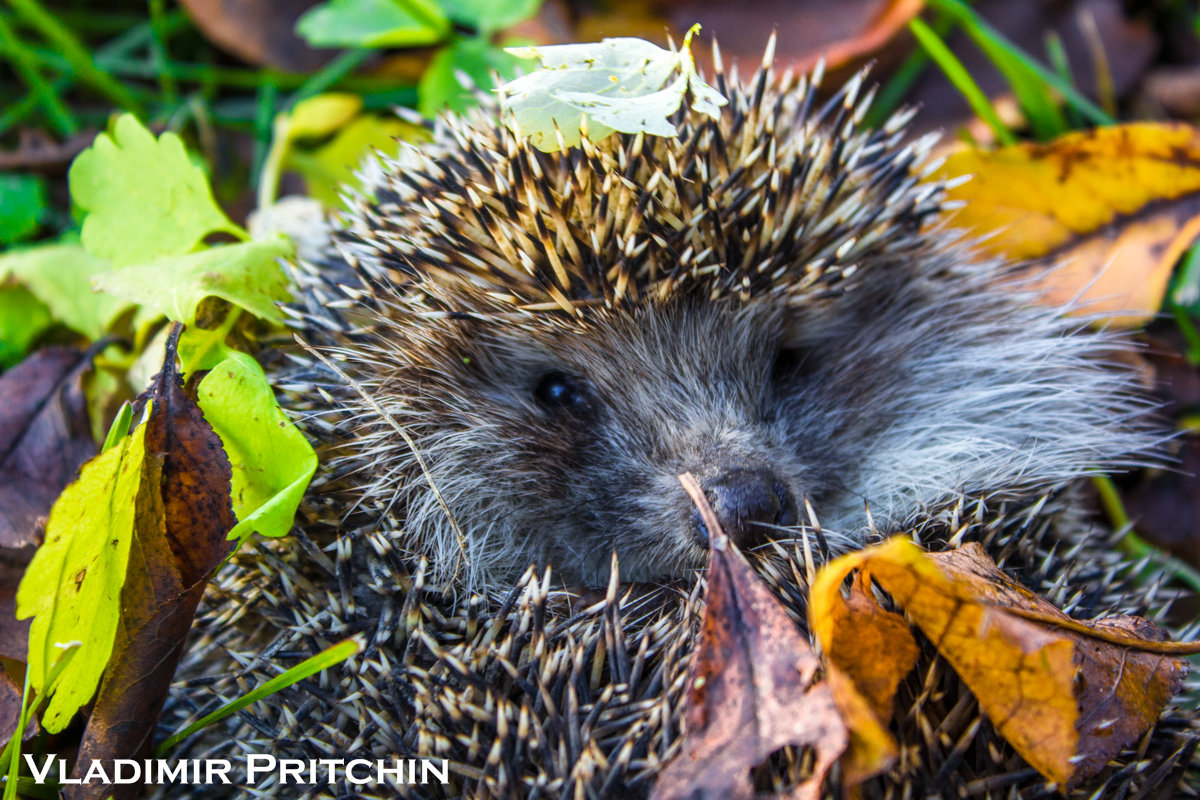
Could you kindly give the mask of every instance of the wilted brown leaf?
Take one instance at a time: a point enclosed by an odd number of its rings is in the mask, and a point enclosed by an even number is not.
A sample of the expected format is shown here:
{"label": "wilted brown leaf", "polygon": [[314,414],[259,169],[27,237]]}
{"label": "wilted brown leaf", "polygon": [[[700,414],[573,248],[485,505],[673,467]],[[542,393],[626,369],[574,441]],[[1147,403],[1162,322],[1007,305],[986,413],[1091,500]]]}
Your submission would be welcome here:
{"label": "wilted brown leaf", "polygon": [[[175,365],[178,327],[169,340],[164,367],[149,390],[152,412],[146,424],[146,460],[138,495],[134,539],[121,598],[122,614],[111,658],[86,729],[74,775],[85,775],[91,761],[145,756],[197,606],[211,572],[224,560],[233,545],[225,537],[236,522],[231,505],[231,468],[218,436],[204,419],[194,399],[186,393]],[[138,791],[136,786],[71,785],[66,794],[72,800],[132,797]]]}
{"label": "wilted brown leaf", "polygon": [[[1071,785],[1099,772],[1121,749],[1140,738],[1158,718],[1172,696],[1178,692],[1188,669],[1182,658],[1138,650],[1139,645],[1148,648],[1166,640],[1165,634],[1148,620],[1130,616],[1111,617],[1087,624],[1097,636],[1073,629],[1080,624],[1003,573],[976,543],[952,551],[928,555],[954,579],[970,585],[973,594],[982,601],[1016,610],[1031,611],[1060,622],[1063,628],[1052,632],[1072,644],[1075,651],[1074,663],[1078,670],[1075,684],[1079,716],[1076,727],[1079,737]],[[1095,637],[1123,638],[1129,646],[1122,646]]]}
{"label": "wilted brown leaf", "polygon": [[699,641],[691,662],[685,713],[686,735],[680,754],[662,772],[651,795],[658,800],[670,800],[706,796],[739,800],[756,796],[749,772],[786,745],[811,748],[815,756],[811,774],[789,796],[800,800],[820,798],[828,770],[849,746],[849,733],[841,718],[830,684],[815,680],[821,664],[805,637],[742,556],[725,537],[697,485],[693,493],[710,532],[714,532],[705,595],[705,610]]}
{"label": "wilted brown leaf", "polygon": [[81,464],[97,452],[89,426],[86,403],[82,388],[82,376],[91,366],[91,354],[54,346],[38,351],[0,376],[0,587],[14,587],[40,539],[47,513],[61,490],[74,479]]}
{"label": "wilted brown leaf", "polygon": [[827,585],[837,587],[854,567],[885,589],[966,683],[999,733],[1041,774],[1062,786],[1071,787],[1095,774],[1117,753],[1145,733],[1180,686],[1187,667],[1181,658],[1149,652],[1162,637],[1153,624],[1128,616],[1089,625],[1076,622],[1000,571],[978,544],[945,553],[928,554],[909,541],[899,537],[879,546],[846,556],[825,567]]}
{"label": "wilted brown leaf", "polygon": [[181,0],[181,4],[196,25],[214,44],[256,66],[267,66],[289,72],[308,72],[318,69],[331,59],[331,54],[312,49],[295,31],[296,21],[320,0]]}
{"label": "wilted brown leaf", "polygon": [[1041,285],[1047,303],[1064,304],[1081,296],[1083,312],[1111,314],[1119,324],[1140,324],[1159,310],[1175,262],[1200,233],[1200,129],[1184,124],[1135,123],[1064,135],[1049,144],[1022,144],[986,152],[970,148],[951,155],[938,173],[940,178],[972,174],[972,180],[949,191],[949,199],[965,201],[964,206],[950,215],[949,224],[986,238],[981,244],[983,250],[1006,258],[1062,265],[1045,276]]}
{"label": "wilted brown leaf", "polygon": [[22,700],[22,688],[18,686],[0,662],[0,745],[9,741],[17,729],[20,719]]}

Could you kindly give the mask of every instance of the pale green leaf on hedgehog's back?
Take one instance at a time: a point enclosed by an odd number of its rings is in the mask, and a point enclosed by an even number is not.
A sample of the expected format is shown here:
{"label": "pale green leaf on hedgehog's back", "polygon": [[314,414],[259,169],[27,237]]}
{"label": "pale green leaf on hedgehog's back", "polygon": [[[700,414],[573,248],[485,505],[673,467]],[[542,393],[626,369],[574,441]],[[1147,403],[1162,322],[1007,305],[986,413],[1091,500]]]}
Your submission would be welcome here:
{"label": "pale green leaf on hedgehog's back", "polygon": [[290,298],[286,275],[277,260],[292,255],[292,246],[285,236],[273,237],[214,247],[194,253],[138,264],[98,275],[92,283],[96,288],[110,294],[157,310],[169,318],[190,325],[194,324],[197,306],[205,297],[216,296],[247,310],[263,320],[281,322],[282,316],[274,301]]}
{"label": "pale green leaf on hedgehog's back", "polygon": [[83,466],[79,478],[65,489],[49,513],[44,541],[26,570],[17,592],[17,618],[33,617],[29,641],[29,665],[31,684],[40,696],[46,691],[47,677],[67,642],[80,641],[79,651],[49,690],[54,693],[42,718],[42,726],[51,733],[64,729],[79,708],[89,701],[98,685],[112,649],[120,612],[120,602],[134,526],[142,512],[136,505],[145,454],[144,426]]}
{"label": "pale green leaf on hedgehog's back", "polygon": [[75,331],[94,340],[100,338],[108,329],[113,320],[128,304],[124,300],[92,290],[91,281],[94,276],[112,269],[112,262],[90,255],[80,244],[56,244],[27,248],[0,256],[0,281],[7,275],[16,278],[46,305],[55,319]]}
{"label": "pale green leaf on hedgehog's back", "polygon": [[559,132],[566,147],[578,144],[584,127],[590,139],[597,140],[615,131],[666,136],[676,136],[676,128],[667,118],[678,110],[690,86],[696,111],[716,117],[726,100],[698,77],[689,47],[694,28],[679,51],[668,51],[637,38],[611,38],[599,43],[542,47],[508,48],[507,52],[518,57],[540,59],[543,67],[509,82],[501,88],[501,103],[517,133],[526,136],[534,147],[547,152],[557,152]]}
{"label": "pale green leaf on hedgehog's back", "polygon": [[190,161],[181,139],[171,132],[157,138],[130,114],[119,116],[111,134],[100,133],[92,146],[76,158],[69,171],[71,197],[86,213],[82,230],[82,243],[89,253],[122,266],[192,251],[209,233],[226,232],[242,238],[245,233],[218,208],[204,173]]}
{"label": "pale green leaf on hedgehog's back", "polygon": [[317,456],[305,438],[280,409],[265,375],[255,360],[244,353],[231,352],[228,358],[219,364],[199,383],[198,400],[205,417],[221,439],[232,466],[232,498],[234,511],[239,521],[230,533],[230,538],[243,539],[256,532],[266,536],[281,536],[288,533],[301,498],[317,467]]}

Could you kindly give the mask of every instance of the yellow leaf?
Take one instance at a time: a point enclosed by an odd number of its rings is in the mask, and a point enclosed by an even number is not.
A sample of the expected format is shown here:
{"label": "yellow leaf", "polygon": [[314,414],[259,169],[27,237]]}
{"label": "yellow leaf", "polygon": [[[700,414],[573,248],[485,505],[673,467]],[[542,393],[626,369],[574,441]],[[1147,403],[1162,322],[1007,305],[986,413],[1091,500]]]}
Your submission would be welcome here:
{"label": "yellow leaf", "polygon": [[1109,314],[1117,324],[1136,325],[1150,318],[1160,307],[1174,263],[1200,232],[1200,129],[1184,124],[1137,123],[1068,134],[1046,144],[1022,144],[990,151],[967,149],[952,154],[937,174],[938,179],[972,174],[973,180],[949,190],[948,199],[966,202],[949,217],[949,224],[985,238],[980,244],[984,251],[1013,260],[1032,260],[1065,265],[1047,274],[1040,284],[1048,304],[1064,304],[1081,297],[1080,312]]}
{"label": "yellow leaf", "polygon": [[315,138],[327,136],[341,128],[357,115],[362,108],[362,99],[359,95],[340,93],[326,93],[309,98],[298,103],[286,117],[288,134],[293,138]]}
{"label": "yellow leaf", "polygon": [[[120,601],[138,507],[135,501],[142,480],[145,425],[110,449],[85,464],[78,479],[65,489],[48,516],[44,544],[37,550],[22,579],[17,594],[17,618],[35,617],[30,630],[29,665],[31,684],[40,695],[48,689],[54,693],[41,721],[48,732],[61,731],[95,692],[112,650],[120,612]],[[73,641],[81,642],[79,650],[52,687],[45,686],[64,645]]]}

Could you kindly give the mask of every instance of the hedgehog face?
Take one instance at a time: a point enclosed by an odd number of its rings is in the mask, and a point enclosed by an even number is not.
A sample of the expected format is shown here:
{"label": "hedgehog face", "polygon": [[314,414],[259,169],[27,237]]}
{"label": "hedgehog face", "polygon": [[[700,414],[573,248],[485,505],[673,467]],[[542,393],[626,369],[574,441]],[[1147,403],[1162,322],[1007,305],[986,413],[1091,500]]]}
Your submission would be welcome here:
{"label": "hedgehog face", "polygon": [[518,327],[478,316],[410,315],[390,318],[373,346],[355,351],[360,375],[385,414],[362,408],[358,455],[365,494],[399,514],[402,541],[444,576],[466,571],[470,582],[493,586],[538,560],[572,583],[602,584],[615,551],[625,579],[644,580],[688,575],[707,561],[707,534],[677,475],[694,473],[734,542],[747,549],[768,539],[795,538],[813,507],[823,529],[816,541],[836,553],[860,545],[875,528],[883,535],[936,517],[965,495],[1002,500],[1047,490],[1100,464],[1112,465],[1148,446],[1123,374],[1093,360],[1111,341],[1073,328],[1055,314],[1028,306],[1020,295],[987,282],[988,265],[947,272],[938,253],[918,265],[893,270],[819,308],[805,310],[771,298],[748,302],[691,295],[626,309],[599,310],[572,320],[552,312]]}
{"label": "hedgehog face", "polygon": [[[381,509],[405,547],[430,558],[436,576],[497,588],[533,560],[548,562],[570,581],[602,582],[615,550],[625,578],[679,577],[705,563],[707,536],[676,476],[693,471],[734,540],[747,547],[766,537],[793,537],[812,505],[831,550],[937,519],[965,495],[1000,500],[1042,492],[1095,468],[1136,462],[1149,444],[1125,374],[1100,364],[1113,339],[1084,331],[1006,282],[1009,268],[978,260],[965,243],[930,224],[940,211],[941,187],[920,180],[931,140],[905,141],[903,114],[874,131],[854,127],[866,110],[856,78],[825,104],[816,104],[806,84],[776,83],[765,69],[747,87],[717,78],[730,102],[719,121],[679,112],[677,138],[615,135],[557,155],[537,152],[485,112],[435,123],[430,143],[380,165],[336,237],[350,274],[322,284],[370,326],[333,336],[332,346],[372,400],[346,399],[355,423],[349,465],[365,505]],[[345,316],[329,327],[346,332]]]}

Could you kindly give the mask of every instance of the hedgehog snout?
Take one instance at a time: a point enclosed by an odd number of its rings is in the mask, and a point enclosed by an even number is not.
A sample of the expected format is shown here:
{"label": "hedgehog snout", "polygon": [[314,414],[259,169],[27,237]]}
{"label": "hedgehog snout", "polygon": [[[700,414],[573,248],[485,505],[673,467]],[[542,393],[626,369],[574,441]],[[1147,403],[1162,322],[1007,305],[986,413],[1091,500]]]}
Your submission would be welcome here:
{"label": "hedgehog snout", "polygon": [[[701,487],[710,503],[722,529],[738,547],[745,548],[758,544],[769,538],[772,529],[795,525],[797,520],[797,504],[785,482],[769,468],[735,468],[722,471],[707,479],[701,479]],[[692,515],[694,531],[707,547],[711,535],[696,509]]]}

